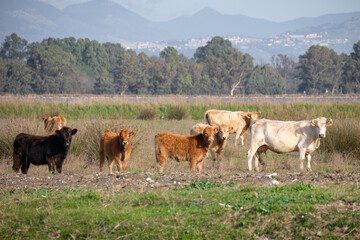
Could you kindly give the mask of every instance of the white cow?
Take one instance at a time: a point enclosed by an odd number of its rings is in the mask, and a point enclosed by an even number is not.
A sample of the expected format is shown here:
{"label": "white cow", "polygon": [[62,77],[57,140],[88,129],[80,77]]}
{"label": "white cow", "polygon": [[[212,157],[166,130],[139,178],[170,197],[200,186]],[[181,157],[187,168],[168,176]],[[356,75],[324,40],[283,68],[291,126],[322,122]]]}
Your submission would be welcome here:
{"label": "white cow", "polygon": [[231,134],[236,133],[235,140],[235,148],[237,145],[237,141],[240,136],[241,141],[241,145],[244,145],[244,139],[243,135],[249,131],[249,126],[252,121],[261,117],[260,113],[256,112],[252,112],[234,111],[236,112],[221,110],[209,110],[204,113],[205,122],[212,126],[219,126],[228,127]]}
{"label": "white cow", "polygon": [[259,155],[269,149],[274,152],[279,153],[299,152],[300,165],[300,169],[303,170],[303,163],[306,156],[308,170],[311,171],[311,153],[315,151],[319,147],[321,138],[325,138],[326,132],[326,127],[332,125],[332,119],[323,117],[320,117],[312,120],[294,121],[277,121],[265,119],[260,119],[253,121],[250,127],[251,137],[251,141],[250,148],[247,155],[248,167],[249,171],[252,171],[252,159],[255,158],[255,170],[259,172],[259,164],[258,166]]}

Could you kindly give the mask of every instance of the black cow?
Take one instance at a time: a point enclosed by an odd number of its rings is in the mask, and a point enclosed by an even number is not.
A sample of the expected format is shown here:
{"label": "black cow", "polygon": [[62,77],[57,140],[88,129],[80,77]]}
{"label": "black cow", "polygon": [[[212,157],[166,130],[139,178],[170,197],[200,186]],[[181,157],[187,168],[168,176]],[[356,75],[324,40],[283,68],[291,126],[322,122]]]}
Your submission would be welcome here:
{"label": "black cow", "polygon": [[66,126],[61,129],[55,131],[55,134],[48,136],[38,136],[22,133],[18,134],[14,140],[13,155],[13,162],[14,160],[13,169],[15,172],[19,172],[20,166],[22,174],[26,174],[28,170],[31,163],[35,165],[42,165],[47,164],[50,170],[54,175],[55,171],[55,166],[58,173],[61,173],[64,160],[66,157],[71,143],[72,135],[76,134],[77,129],[72,129]]}

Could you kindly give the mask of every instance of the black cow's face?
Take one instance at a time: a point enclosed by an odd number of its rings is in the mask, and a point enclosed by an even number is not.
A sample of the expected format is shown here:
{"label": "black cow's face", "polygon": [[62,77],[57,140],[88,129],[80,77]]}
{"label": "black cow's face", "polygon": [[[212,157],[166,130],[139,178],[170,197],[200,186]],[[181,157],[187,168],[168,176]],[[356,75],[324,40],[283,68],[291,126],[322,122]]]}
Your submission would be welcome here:
{"label": "black cow's face", "polygon": [[72,138],[72,135],[75,135],[77,133],[77,129],[72,129],[69,127],[64,127],[56,131],[56,133],[59,137],[60,136],[61,141],[64,147],[66,148],[70,147],[71,142]]}

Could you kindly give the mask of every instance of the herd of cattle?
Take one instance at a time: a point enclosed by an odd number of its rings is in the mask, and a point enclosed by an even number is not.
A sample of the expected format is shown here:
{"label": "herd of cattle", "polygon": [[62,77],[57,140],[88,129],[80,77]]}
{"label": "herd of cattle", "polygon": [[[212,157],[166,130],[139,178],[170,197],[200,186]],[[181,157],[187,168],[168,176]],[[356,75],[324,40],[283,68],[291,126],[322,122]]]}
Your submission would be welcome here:
{"label": "herd of cattle", "polygon": [[[311,172],[311,154],[320,146],[320,139],[325,137],[327,127],[332,125],[332,119],[321,117],[310,120],[296,121],[278,121],[266,119],[262,119],[260,113],[239,111],[207,110],[204,115],[204,123],[198,123],[191,127],[189,136],[170,133],[159,133],[155,135],[155,152],[158,171],[162,173],[167,159],[171,158],[177,161],[189,161],[192,173],[197,170],[201,173],[204,159],[210,150],[214,165],[221,160],[221,154],[225,147],[230,133],[235,135],[235,147],[240,136],[242,146],[244,143],[243,135],[250,131],[251,135],[250,149],[247,154],[248,170],[253,171],[252,163],[254,158],[255,171],[259,171],[259,163],[263,164],[260,154],[265,153],[269,149],[274,152],[279,153],[299,152],[300,167],[302,171],[305,158],[307,159],[307,169]],[[61,115],[52,117],[48,116],[43,119],[47,136],[38,136],[22,133],[16,136],[13,147],[13,170],[18,173],[21,167],[21,173],[26,174],[31,163],[35,165],[48,165],[50,172],[55,173],[55,166],[58,173],[62,172],[62,166],[70,147],[72,136],[77,133],[77,129],[72,129],[66,125],[66,119]],[[105,160],[107,158],[110,174],[112,172],[114,160],[120,173],[122,168],[126,172],[131,153],[131,146],[130,137],[136,133],[123,128],[120,132],[114,132],[107,130],[101,135],[99,152],[100,162],[100,171],[102,171]]]}

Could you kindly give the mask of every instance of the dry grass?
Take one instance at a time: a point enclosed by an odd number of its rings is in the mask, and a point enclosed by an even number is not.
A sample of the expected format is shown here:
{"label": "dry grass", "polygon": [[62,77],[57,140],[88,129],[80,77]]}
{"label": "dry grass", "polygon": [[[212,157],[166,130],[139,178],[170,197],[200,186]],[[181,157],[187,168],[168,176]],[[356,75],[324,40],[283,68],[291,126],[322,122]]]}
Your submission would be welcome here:
{"label": "dry grass", "polygon": [[[136,132],[132,142],[133,149],[128,168],[130,172],[157,172],[154,148],[154,137],[156,133],[163,132],[170,132],[184,135],[189,134],[190,127],[199,121],[193,120],[130,120],[120,119],[118,120],[97,118],[99,119],[79,120],[68,120],[68,125],[79,130],[74,137],[69,155],[65,162],[63,170],[69,172],[95,173],[98,169],[99,159],[98,155],[99,143],[101,134],[107,129],[114,131],[118,131],[124,127]],[[11,172],[12,160],[12,144],[13,140],[18,133],[23,132],[39,135],[45,134],[42,121],[38,119],[12,118],[2,119],[3,130],[0,138],[2,142],[1,153],[2,157],[1,162],[0,173],[7,173]],[[250,142],[250,137],[248,133],[245,137],[245,145],[234,146],[234,135],[231,135],[224,151],[222,160],[219,167],[213,167],[212,161],[210,155],[204,160],[204,173],[230,174],[234,174],[247,171],[246,155]],[[360,170],[360,161],[354,154],[338,152],[329,152],[325,146],[324,149],[320,149],[313,153],[312,168],[315,171],[324,171],[328,172],[345,171],[354,172]],[[291,171],[299,171],[299,166],[298,153],[284,154],[278,154],[268,151],[268,153],[262,157],[267,165],[261,167],[261,171],[284,173]],[[169,158],[165,164],[164,173],[181,172],[189,172],[189,162],[177,162]],[[31,166],[29,171],[32,172],[47,174],[47,166],[41,166],[39,167]],[[334,141],[334,133],[329,131],[327,136]],[[342,124],[338,120],[335,124]],[[342,132],[337,130],[333,132]],[[325,141],[321,143],[324,145]]]}
{"label": "dry grass", "polygon": [[[79,168],[83,171],[97,171],[99,158],[98,153],[100,138],[101,134],[107,129],[118,131],[124,127],[136,133],[132,140],[133,149],[128,168],[129,172],[156,172],[156,163],[154,149],[154,135],[160,132],[169,132],[187,135],[191,126],[198,122],[202,122],[203,113],[210,108],[233,110],[260,111],[264,118],[284,120],[301,120],[321,116],[333,117],[334,125],[328,128],[327,137],[322,141],[319,149],[313,154],[312,169],[324,171],[355,171],[359,170],[360,148],[360,123],[359,118],[360,112],[359,103],[303,103],[299,102],[277,103],[256,103],[214,102],[210,98],[209,102],[184,102],[179,109],[179,102],[130,103],[100,102],[94,101],[68,104],[62,103],[41,103],[8,101],[0,103],[0,109],[2,128],[0,132],[0,150],[1,166],[0,173],[6,172],[11,169],[12,147],[13,141],[18,133],[23,132],[38,135],[45,135],[44,126],[41,119],[45,113],[55,112],[64,114],[67,119],[68,126],[79,129],[78,133],[74,136],[70,152],[64,166],[64,171]],[[246,156],[250,141],[248,133],[245,137],[245,146],[234,146],[234,135],[231,135],[224,152],[220,167],[214,167],[209,155],[204,161],[204,172],[210,173],[231,174],[247,171]],[[299,167],[298,153],[278,155],[269,151],[263,158],[266,163],[261,169],[266,172],[298,171]],[[179,162],[169,159],[165,166],[165,173],[184,171],[189,171],[189,162]],[[150,120],[144,120],[136,119],[143,109],[151,109],[155,111],[164,113],[166,120],[161,120],[157,117]],[[169,120],[171,109],[178,109],[175,113],[181,112],[180,119],[189,114],[192,116],[181,120]],[[37,168],[31,166],[30,171]]]}

